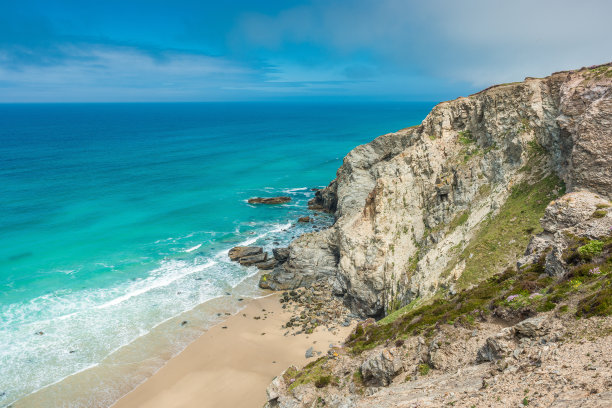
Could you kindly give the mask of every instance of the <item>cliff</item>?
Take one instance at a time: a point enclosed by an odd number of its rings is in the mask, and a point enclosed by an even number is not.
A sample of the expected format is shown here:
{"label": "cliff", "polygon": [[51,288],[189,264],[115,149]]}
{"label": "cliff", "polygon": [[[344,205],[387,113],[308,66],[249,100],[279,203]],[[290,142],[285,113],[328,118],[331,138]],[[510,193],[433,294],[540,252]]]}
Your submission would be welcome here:
{"label": "cliff", "polygon": [[[287,259],[262,278],[261,285],[277,289],[307,287],[306,293],[329,291],[361,316],[386,317],[361,321],[343,345],[332,346],[328,353],[300,369],[290,366],[268,386],[266,408],[331,407],[470,407],[481,406],[612,407],[612,362],[609,355],[612,343],[612,63],[493,87],[473,95],[437,105],[419,126],[384,135],[351,151],[328,187],[318,192],[310,207],[334,213],[337,222],[329,229],[301,236],[290,245]],[[314,306],[315,316],[329,304],[333,311],[341,308],[328,300]]]}
{"label": "cliff", "polygon": [[557,73],[545,78],[528,78],[523,82],[498,85],[470,96],[438,104],[420,125],[381,136],[369,143],[357,147],[347,155],[334,180],[324,190],[317,192],[311,208],[328,210],[337,217],[334,226],[327,230],[303,235],[292,243],[288,260],[265,277],[266,286],[275,289],[291,289],[323,280],[355,311],[365,316],[381,317],[403,306],[441,292],[454,292],[466,288],[516,263],[532,235],[542,231],[537,222],[549,202],[566,192],[588,191],[606,199],[612,198],[612,65],[605,65]]}

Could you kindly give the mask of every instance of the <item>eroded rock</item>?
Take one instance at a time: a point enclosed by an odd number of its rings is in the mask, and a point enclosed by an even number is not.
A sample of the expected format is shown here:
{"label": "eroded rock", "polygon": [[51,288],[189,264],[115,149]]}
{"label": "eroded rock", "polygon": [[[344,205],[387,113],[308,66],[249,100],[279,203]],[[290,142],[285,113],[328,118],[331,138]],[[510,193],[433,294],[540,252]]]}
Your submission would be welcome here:
{"label": "eroded rock", "polygon": [[402,361],[398,351],[395,349],[384,349],[373,353],[361,364],[361,371],[364,381],[368,384],[382,386],[388,386],[392,380],[402,369]]}

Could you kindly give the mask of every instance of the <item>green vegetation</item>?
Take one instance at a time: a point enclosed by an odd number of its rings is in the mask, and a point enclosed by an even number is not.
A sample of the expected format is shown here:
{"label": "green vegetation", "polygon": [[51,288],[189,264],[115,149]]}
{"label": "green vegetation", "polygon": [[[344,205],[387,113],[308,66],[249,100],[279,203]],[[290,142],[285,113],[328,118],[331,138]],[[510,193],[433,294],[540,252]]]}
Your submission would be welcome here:
{"label": "green vegetation", "polygon": [[427,364],[420,364],[418,367],[418,371],[421,376],[426,376],[430,371],[431,367]]}
{"label": "green vegetation", "polygon": [[[563,194],[562,182],[555,176],[551,175],[533,184],[525,182],[514,187],[508,199],[501,208],[498,214],[484,221],[480,229],[458,258],[466,261],[465,269],[458,282],[458,286],[463,288],[499,272],[509,265],[514,263],[522,253],[528,242],[531,235],[540,232],[539,220],[543,215],[546,207],[550,201]],[[557,194],[552,193],[557,190]]]}
{"label": "green vegetation", "polygon": [[530,124],[528,119],[524,118],[522,118],[521,121],[521,125],[519,129],[519,133],[525,133],[532,130],[532,128]]}
{"label": "green vegetation", "polygon": [[360,369],[359,369],[353,373],[353,382],[357,385],[363,385],[363,376]]}
{"label": "green vegetation", "polygon": [[582,258],[582,259],[587,260],[591,260],[594,256],[598,255],[602,252],[604,244],[602,241],[596,240],[591,240],[586,244],[578,248],[578,252]]}
{"label": "green vegetation", "polygon": [[590,80],[595,79],[612,78],[612,66],[608,65],[603,65],[605,66],[601,66],[583,71],[582,72],[585,78]]}
{"label": "green vegetation", "polygon": [[463,211],[454,218],[449,225],[449,231],[453,231],[454,230],[458,227],[464,224],[468,220],[470,213],[470,211]]}
{"label": "green vegetation", "polygon": [[[603,243],[601,252],[589,261],[578,256],[566,255],[569,261],[569,270],[564,276],[555,278],[548,276],[544,269],[544,256],[536,263],[520,269],[510,268],[448,298],[438,296],[425,303],[414,302],[368,328],[359,327],[348,339],[347,344],[357,354],[390,341],[397,341],[412,335],[433,336],[435,328],[443,323],[471,327],[475,324],[476,319],[487,315],[497,309],[504,309],[502,315],[513,316],[522,316],[541,311],[547,311],[556,308],[559,303],[576,297],[579,301],[575,316],[580,317],[588,317],[596,315],[605,316],[612,314],[612,235],[598,241]],[[578,253],[578,249],[588,244],[578,238],[568,251]],[[558,310],[563,313],[568,312],[568,305],[561,305]]]}
{"label": "green vegetation", "polygon": [[528,149],[530,154],[533,155],[542,155],[546,152],[544,148],[535,140],[532,140],[528,142]]}
{"label": "green vegetation", "polygon": [[475,141],[470,130],[466,130],[458,132],[458,142],[466,146],[475,143]]}
{"label": "green vegetation", "polygon": [[595,218],[602,218],[606,216],[607,212],[608,211],[602,210],[597,210],[593,212],[592,216]]}
{"label": "green vegetation", "polygon": [[417,305],[418,301],[418,299],[413,299],[409,304],[390,313],[378,322],[380,323],[378,324],[386,324],[391,323],[397,319],[398,318],[407,313]]}
{"label": "green vegetation", "polygon": [[310,363],[300,370],[291,367],[285,371],[284,378],[285,382],[290,385],[288,389],[291,390],[298,386],[310,383],[314,383],[317,388],[322,388],[332,383],[332,376],[326,366],[328,359],[327,357],[322,357],[317,360]]}
{"label": "green vegetation", "polygon": [[319,388],[323,388],[330,384],[332,380],[332,377],[329,375],[322,375],[315,380],[315,387]]}

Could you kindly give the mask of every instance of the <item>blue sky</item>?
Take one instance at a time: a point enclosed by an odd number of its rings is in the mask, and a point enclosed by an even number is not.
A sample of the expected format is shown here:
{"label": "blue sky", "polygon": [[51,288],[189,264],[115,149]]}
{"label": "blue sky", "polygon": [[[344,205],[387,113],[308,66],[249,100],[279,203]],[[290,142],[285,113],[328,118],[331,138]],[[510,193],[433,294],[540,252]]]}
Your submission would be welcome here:
{"label": "blue sky", "polygon": [[438,101],[465,95],[496,83],[522,80],[526,76],[544,76],[552,72],[612,61],[611,0],[554,1],[438,0],[419,1],[401,0],[231,0],[221,1],[59,0],[1,0],[0,5],[0,102],[216,101],[289,100],[417,100]]}

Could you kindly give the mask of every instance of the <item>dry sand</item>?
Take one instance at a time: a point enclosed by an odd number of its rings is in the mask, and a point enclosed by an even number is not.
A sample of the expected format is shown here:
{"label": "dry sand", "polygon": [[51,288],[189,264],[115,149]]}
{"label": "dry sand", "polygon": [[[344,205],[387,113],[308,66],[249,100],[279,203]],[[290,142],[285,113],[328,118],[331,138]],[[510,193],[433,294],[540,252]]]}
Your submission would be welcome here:
{"label": "dry sand", "polygon": [[286,330],[280,327],[294,314],[281,308],[279,294],[266,297],[250,301],[246,308],[205,333],[138,387],[115,403],[112,408],[171,408],[175,407],[224,408],[261,407],[265,402],[265,390],[274,377],[291,365],[301,366],[314,359],[305,359],[305,352],[310,347],[325,354],[331,344],[337,344],[345,339],[353,327],[338,327],[335,334],[320,326],[313,334],[285,335]]}

